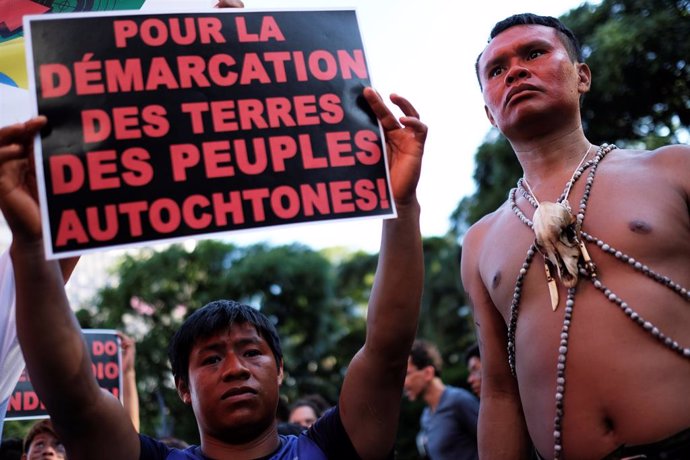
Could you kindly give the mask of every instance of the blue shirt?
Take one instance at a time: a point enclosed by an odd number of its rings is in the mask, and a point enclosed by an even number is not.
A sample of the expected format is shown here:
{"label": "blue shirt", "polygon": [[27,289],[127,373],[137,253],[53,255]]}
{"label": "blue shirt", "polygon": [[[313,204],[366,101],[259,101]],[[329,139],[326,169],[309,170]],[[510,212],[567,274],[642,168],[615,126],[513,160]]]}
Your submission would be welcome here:
{"label": "blue shirt", "polygon": [[[359,458],[342,424],[337,405],[325,413],[312,427],[298,435],[279,436],[280,446],[277,451],[267,458],[270,460],[327,460],[331,459],[354,460]],[[147,436],[140,435],[141,452],[139,460],[206,460],[199,446],[192,446],[183,450],[169,448],[162,443]]]}
{"label": "blue shirt", "polygon": [[467,390],[447,385],[435,410],[432,412],[429,407],[424,408],[421,418],[421,424],[423,441],[428,455],[431,460],[474,460],[478,459],[477,436],[477,427],[479,408],[479,400]]}

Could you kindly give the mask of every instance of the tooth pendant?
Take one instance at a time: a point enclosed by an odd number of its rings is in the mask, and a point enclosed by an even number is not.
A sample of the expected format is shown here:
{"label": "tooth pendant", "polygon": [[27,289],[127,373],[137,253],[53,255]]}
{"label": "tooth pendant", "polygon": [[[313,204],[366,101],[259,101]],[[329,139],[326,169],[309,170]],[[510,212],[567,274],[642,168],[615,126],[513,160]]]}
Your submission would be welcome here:
{"label": "tooth pendant", "polygon": [[559,302],[559,298],[558,287],[556,281],[553,277],[550,268],[546,262],[544,265],[547,283],[548,285],[551,302],[552,311],[556,312]]}

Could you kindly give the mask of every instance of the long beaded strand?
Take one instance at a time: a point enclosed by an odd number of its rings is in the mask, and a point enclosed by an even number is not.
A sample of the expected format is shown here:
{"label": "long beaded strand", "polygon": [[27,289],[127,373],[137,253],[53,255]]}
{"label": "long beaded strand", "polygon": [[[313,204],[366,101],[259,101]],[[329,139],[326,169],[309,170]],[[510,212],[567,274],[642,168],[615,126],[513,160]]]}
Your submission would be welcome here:
{"label": "long beaded strand", "polygon": [[[690,292],[686,289],[666,276],[658,274],[642,263],[581,230],[591,189],[599,162],[617,146],[604,144],[599,149],[594,158],[579,167],[568,182],[563,193],[558,199],[559,203],[565,200],[570,189],[588,167],[592,167],[589,173],[576,218],[576,227],[579,238],[595,244],[603,251],[626,263],[642,274],[674,291],[687,301],[690,301]],[[564,415],[564,404],[566,384],[566,363],[569,334],[575,301],[576,287],[568,289],[563,324],[561,328],[556,377],[556,414],[554,420],[554,459],[560,459],[563,451],[562,440],[562,427]],[[597,275],[595,265],[590,261],[580,268],[580,273],[592,282],[593,286],[605,295],[608,300],[618,306],[624,314],[668,348],[686,358],[690,358],[690,348],[684,348],[634,311],[630,306],[601,282]],[[526,259],[519,272],[511,304],[508,334],[508,355],[511,371],[515,376],[515,334],[523,282],[532,260],[537,251],[536,247],[533,243],[528,250]],[[515,198],[516,188],[509,192],[509,200],[512,210],[523,223],[532,229],[533,224],[518,207]],[[523,181],[519,180],[517,188],[532,206],[536,208],[538,204],[533,195],[523,185]]]}

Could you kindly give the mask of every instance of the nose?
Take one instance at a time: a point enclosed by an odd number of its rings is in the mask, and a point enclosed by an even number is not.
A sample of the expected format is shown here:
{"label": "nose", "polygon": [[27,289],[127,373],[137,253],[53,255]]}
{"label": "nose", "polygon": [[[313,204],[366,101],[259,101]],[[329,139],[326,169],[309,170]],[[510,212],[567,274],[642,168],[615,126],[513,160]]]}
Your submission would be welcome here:
{"label": "nose", "polygon": [[506,78],[505,80],[506,84],[512,84],[518,81],[523,80],[529,77],[530,75],[529,71],[525,67],[519,66],[512,66],[506,74]]}
{"label": "nose", "polygon": [[57,457],[57,453],[53,446],[47,446],[43,451],[41,456],[43,457],[41,458],[55,458]]}
{"label": "nose", "polygon": [[226,357],[224,361],[224,365],[222,378],[225,381],[229,380],[244,379],[248,378],[250,374],[242,359],[237,355],[233,352],[229,352]]}

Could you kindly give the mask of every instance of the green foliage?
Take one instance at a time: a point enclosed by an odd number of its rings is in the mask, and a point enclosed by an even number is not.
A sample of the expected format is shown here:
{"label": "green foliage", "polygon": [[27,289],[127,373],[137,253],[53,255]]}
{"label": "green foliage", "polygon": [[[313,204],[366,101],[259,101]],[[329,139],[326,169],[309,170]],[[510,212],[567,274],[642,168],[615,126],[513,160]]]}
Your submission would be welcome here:
{"label": "green foliage", "polygon": [[[690,2],[686,0],[605,0],[595,7],[586,3],[561,17],[581,41],[586,61],[592,70],[592,88],[583,101],[582,116],[585,133],[593,143],[614,143],[621,147],[653,149],[670,143],[678,143],[687,138],[690,124]],[[463,198],[451,217],[453,224],[450,231],[459,238],[473,223],[502,204],[521,172],[508,141],[493,131],[476,152],[474,178],[478,188],[473,195]]]}
{"label": "green foliage", "polygon": [[[207,302],[219,298],[232,298],[258,307],[274,321],[280,333],[285,357],[285,380],[282,391],[289,401],[307,393],[319,393],[332,403],[337,400],[341,383],[350,360],[364,342],[366,312],[377,265],[377,255],[360,252],[348,254],[327,251],[317,252],[300,245],[272,247],[265,245],[255,245],[243,248],[217,241],[202,241],[192,249],[175,244],[162,251],[144,250],[137,254],[124,256],[115,267],[118,284],[101,289],[93,304],[96,308],[78,311],[77,315],[83,327],[102,327],[122,329],[137,340],[136,368],[140,402],[142,432],[160,436],[171,433],[190,442],[198,442],[196,423],[190,409],[181,403],[175,391],[166,354],[169,339],[187,315]],[[473,328],[468,316],[459,276],[459,247],[453,238],[426,238],[423,243],[426,269],[425,285],[419,334],[438,343],[448,363],[446,373],[449,383],[464,385],[465,363],[457,358],[473,339]],[[397,446],[400,460],[416,458],[415,437],[422,405],[404,403]]]}
{"label": "green foliage", "polygon": [[690,124],[690,24],[690,3],[686,0],[604,0],[598,7],[582,6],[562,18],[582,40],[584,50],[589,55],[586,59],[593,72],[592,91],[586,96],[583,113],[583,125],[590,139],[595,143],[614,142],[620,146],[645,147],[652,140],[652,146],[679,142],[679,134],[687,135],[687,129]]}
{"label": "green foliage", "polygon": [[[116,268],[118,284],[101,290],[94,303],[97,309],[79,311],[78,315],[83,327],[105,327],[123,329],[137,340],[137,358],[136,365],[143,432],[160,436],[171,433],[190,442],[199,441],[192,412],[178,400],[170,373],[167,357],[167,345],[170,338],[188,314],[210,301],[220,298],[231,298],[259,307],[276,325],[283,341],[286,379],[283,390],[290,401],[305,393],[320,393],[332,402],[336,400],[344,372],[351,358],[364,341],[364,309],[360,303],[367,298],[371,285],[364,283],[358,291],[357,282],[374,278],[375,260],[370,255],[358,254],[342,263],[340,270],[350,274],[350,282],[340,285],[335,283],[336,268],[322,254],[300,245],[273,247],[258,245],[242,248],[216,241],[202,241],[191,251],[180,245],[173,245],[162,251],[145,250],[138,254],[124,256]],[[341,296],[335,295],[338,288],[345,293]],[[352,278],[357,271],[361,279]]]}
{"label": "green foliage", "polygon": [[507,139],[496,130],[492,130],[488,139],[479,148],[475,157],[476,166],[473,177],[477,188],[474,194],[463,198],[451,216],[452,226],[451,233],[459,237],[474,223],[482,217],[498,208],[507,198],[507,193],[516,183],[521,174],[521,168]]}

